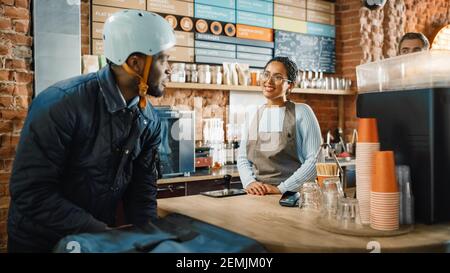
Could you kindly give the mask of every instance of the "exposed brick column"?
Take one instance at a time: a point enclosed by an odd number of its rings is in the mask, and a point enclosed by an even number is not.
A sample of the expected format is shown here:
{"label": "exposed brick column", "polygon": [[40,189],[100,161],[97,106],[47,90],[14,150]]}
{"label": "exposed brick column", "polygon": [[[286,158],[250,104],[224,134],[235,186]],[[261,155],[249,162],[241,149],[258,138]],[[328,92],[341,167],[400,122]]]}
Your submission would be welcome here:
{"label": "exposed brick column", "polygon": [[31,14],[28,0],[0,0],[1,5],[0,8],[0,252],[5,250],[7,238],[6,235],[6,226],[7,214],[9,203],[9,179],[14,158],[16,146],[18,142],[21,129],[31,100],[32,90],[33,73],[31,69],[32,51],[31,49],[32,41],[29,30]]}
{"label": "exposed brick column", "polygon": [[89,55],[90,53],[90,0],[81,0],[80,13],[81,13],[80,17],[81,25],[81,55]]}
{"label": "exposed brick column", "polygon": [[[343,77],[348,78],[352,80],[352,87],[356,92],[356,71],[355,67],[360,64],[363,58],[363,54],[361,46],[360,18],[361,0],[336,0],[336,54],[337,60],[336,65],[337,75]],[[344,127],[344,134],[347,141],[350,140],[353,128],[356,128],[356,96],[345,96],[344,101],[344,107],[345,111],[344,118],[345,122]]]}

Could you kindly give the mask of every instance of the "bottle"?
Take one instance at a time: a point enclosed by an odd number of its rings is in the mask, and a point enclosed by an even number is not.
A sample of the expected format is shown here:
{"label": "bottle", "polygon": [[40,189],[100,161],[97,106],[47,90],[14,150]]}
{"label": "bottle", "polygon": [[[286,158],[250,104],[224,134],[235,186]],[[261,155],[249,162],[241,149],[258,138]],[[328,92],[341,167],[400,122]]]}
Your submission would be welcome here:
{"label": "bottle", "polygon": [[220,66],[212,66],[211,69],[211,83],[214,84],[221,85],[222,83],[222,71],[221,73],[222,67]]}
{"label": "bottle", "polygon": [[325,89],[325,81],[323,77],[323,71],[321,70],[319,70],[319,77],[318,81],[317,88],[321,89]]}
{"label": "bottle", "polygon": [[210,84],[211,82],[211,75],[210,66],[208,65],[199,65],[198,68],[198,82],[204,84]]}
{"label": "bottle", "polygon": [[237,164],[238,154],[239,150],[239,146],[240,146],[238,141],[237,138],[238,137],[234,137],[232,142],[233,152],[234,153],[233,164]]}
{"label": "bottle", "polygon": [[197,81],[197,69],[196,64],[187,64],[186,67],[186,82],[191,83],[196,83]]}
{"label": "bottle", "polygon": [[186,83],[190,83],[191,81],[192,75],[191,77],[191,72],[190,65],[186,65],[185,76],[185,81]]}
{"label": "bottle", "polygon": [[297,79],[297,86],[295,87],[302,88],[302,71],[300,70],[297,71],[297,76],[296,81]]}
{"label": "bottle", "polygon": [[317,87],[317,81],[318,75],[317,70],[314,70],[313,73],[314,73],[314,77],[312,78],[311,79],[311,88],[316,89]]}
{"label": "bottle", "polygon": [[198,75],[197,66],[194,64],[191,71],[191,82],[194,83],[198,83]]}
{"label": "bottle", "polygon": [[173,63],[172,66],[172,73],[170,77],[171,82],[185,82],[186,76],[185,67],[185,63]]}
{"label": "bottle", "polygon": [[232,143],[228,142],[226,145],[226,164],[229,165],[233,164],[234,162],[234,151]]}

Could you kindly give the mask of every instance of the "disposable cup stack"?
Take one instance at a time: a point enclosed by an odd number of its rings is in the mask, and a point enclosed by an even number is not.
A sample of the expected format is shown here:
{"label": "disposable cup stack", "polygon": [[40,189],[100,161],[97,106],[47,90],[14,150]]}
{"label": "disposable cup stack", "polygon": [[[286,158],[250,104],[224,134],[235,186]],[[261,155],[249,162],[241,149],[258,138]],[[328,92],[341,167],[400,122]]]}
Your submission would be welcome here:
{"label": "disposable cup stack", "polygon": [[380,144],[378,138],[378,133],[376,119],[374,118],[362,118],[358,120],[358,141],[356,147],[356,195],[359,203],[360,209],[361,222],[364,224],[370,224],[370,209],[371,187],[375,164],[375,155],[380,149]]}
{"label": "disposable cup stack", "polygon": [[396,178],[394,155],[393,151],[382,151],[375,154],[375,166],[371,189],[370,204],[370,227],[377,230],[390,231],[399,229],[400,195]]}

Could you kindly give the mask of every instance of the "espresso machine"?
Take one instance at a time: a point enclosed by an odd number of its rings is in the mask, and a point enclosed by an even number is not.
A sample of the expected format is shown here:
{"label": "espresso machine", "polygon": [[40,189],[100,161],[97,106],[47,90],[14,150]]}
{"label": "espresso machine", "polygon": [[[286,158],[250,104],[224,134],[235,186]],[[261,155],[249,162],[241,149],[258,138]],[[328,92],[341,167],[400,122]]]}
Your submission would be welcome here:
{"label": "espresso machine", "polygon": [[376,118],[380,143],[380,150],[394,150],[396,165],[409,165],[411,172],[411,182],[414,199],[414,209],[416,222],[430,224],[450,221],[450,73],[448,64],[450,60],[450,52],[430,51],[392,58],[376,63],[364,64],[357,68],[359,93],[357,99],[357,117],[362,118],[370,117]]}

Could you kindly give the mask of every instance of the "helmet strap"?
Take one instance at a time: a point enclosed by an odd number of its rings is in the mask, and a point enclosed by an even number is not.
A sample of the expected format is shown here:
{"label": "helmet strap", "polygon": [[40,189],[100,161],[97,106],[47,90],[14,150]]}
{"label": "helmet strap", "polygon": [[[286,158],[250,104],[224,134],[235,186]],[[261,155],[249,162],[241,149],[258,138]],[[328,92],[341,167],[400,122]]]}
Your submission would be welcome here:
{"label": "helmet strap", "polygon": [[125,71],[129,74],[138,78],[139,78],[139,97],[140,95],[139,106],[143,110],[146,106],[147,104],[146,93],[147,95],[148,85],[147,83],[150,72],[152,61],[152,56],[148,55],[146,57],[146,61],[143,74],[142,76],[133,71],[125,62],[122,66]]}

